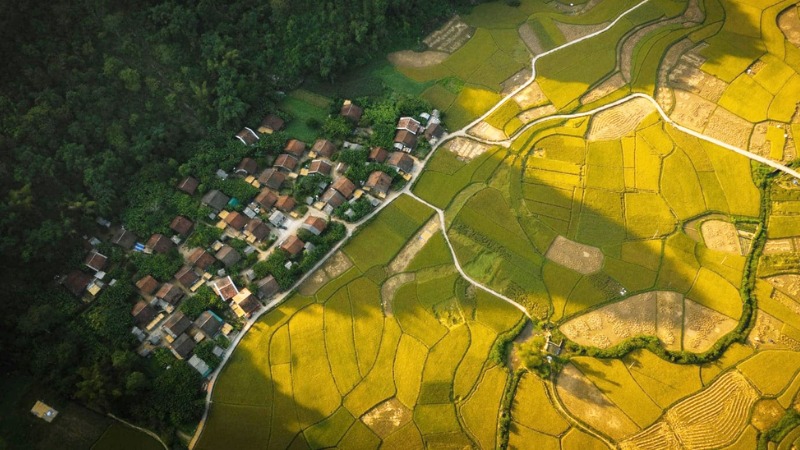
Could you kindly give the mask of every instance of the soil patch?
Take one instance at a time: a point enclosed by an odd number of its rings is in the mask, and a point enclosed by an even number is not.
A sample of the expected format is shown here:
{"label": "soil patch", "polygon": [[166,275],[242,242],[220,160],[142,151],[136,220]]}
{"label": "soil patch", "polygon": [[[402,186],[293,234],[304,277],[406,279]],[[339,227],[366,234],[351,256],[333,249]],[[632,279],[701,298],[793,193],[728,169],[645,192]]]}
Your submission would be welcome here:
{"label": "soil patch", "polygon": [[506,140],[508,137],[503,130],[501,130],[491,125],[484,121],[482,121],[468,131],[469,134],[484,140],[493,141],[499,141]]}
{"label": "soil patch", "polygon": [[505,96],[509,94],[521,86],[530,79],[532,73],[530,68],[526,67],[513,75],[506,80],[501,84],[502,88],[501,95]]}
{"label": "soil patch", "polygon": [[439,216],[435,215],[408,243],[398,254],[388,266],[388,275],[390,276],[403,271],[407,268],[413,258],[424,246],[435,232],[439,230],[440,226]]}
{"label": "soil patch", "polygon": [[549,103],[549,99],[545,95],[538,83],[534,81],[529,85],[514,96],[513,98],[522,110],[526,110],[537,106],[541,106]]}
{"label": "soil patch", "polygon": [[543,117],[551,115],[557,112],[556,106],[551,105],[547,105],[536,108],[530,109],[521,113],[517,117],[524,123],[529,123],[539,119]]}
{"label": "soil patch", "polygon": [[598,248],[572,241],[561,236],[557,236],[546,253],[546,257],[555,263],[576,271],[582,274],[587,275],[598,272],[602,267],[604,260],[604,255]]}
{"label": "soil patch", "polygon": [[751,423],[758,429],[763,432],[775,426],[784,414],[784,410],[777,400],[773,399],[764,399],[757,402],[754,406],[751,419]]}
{"label": "soil patch", "polygon": [[599,112],[592,117],[587,138],[589,141],[608,140],[617,140],[635,130],[637,125],[646,117],[654,111],[654,106],[646,99],[640,98],[636,98],[612,108]]}
{"label": "soil patch", "polygon": [[348,270],[353,266],[353,262],[341,251],[336,252],[323,267],[325,271],[331,279],[338,277]]}
{"label": "soil patch", "polygon": [[581,38],[602,29],[610,23],[608,22],[597,24],[588,25],[574,24],[569,24],[556,21],[553,22],[562,34],[567,42],[570,42]]}
{"label": "soil patch", "polygon": [[675,101],[672,90],[669,86],[668,78],[670,74],[676,65],[681,56],[695,44],[689,39],[683,39],[683,40],[669,48],[662,61],[659,67],[657,78],[655,97],[656,101],[665,111],[670,112],[674,106]]}
{"label": "soil patch", "polygon": [[704,243],[709,249],[741,255],[742,251],[740,245],[739,234],[734,224],[726,221],[718,220],[707,220],[702,223],[701,228]]}
{"label": "soil patch", "polygon": [[465,44],[471,38],[474,33],[475,29],[469,26],[457,15],[452,18],[440,28],[423,39],[424,43],[433,50],[449,53],[452,53]]}
{"label": "soil patch", "polygon": [[800,275],[788,274],[786,275],[782,275],[771,277],[767,280],[775,287],[800,302]]}
{"label": "soil patch", "polygon": [[311,296],[315,294],[321,287],[327,283],[330,279],[324,269],[320,268],[313,273],[309,278],[298,287],[298,291],[301,295],[306,296]]}
{"label": "soil patch", "polygon": [[766,255],[789,253],[797,251],[800,249],[800,239],[796,238],[787,238],[783,239],[771,239],[767,240],[763,253]]}
{"label": "soil patch", "polygon": [[396,398],[392,398],[379,404],[365,414],[362,418],[362,422],[380,437],[385,438],[393,432],[412,420],[412,412]]}
{"label": "soil patch", "polygon": [[521,24],[518,30],[518,34],[529,50],[534,56],[543,53],[545,50],[539,38],[528,22]]}
{"label": "soil patch", "polygon": [[800,350],[800,342],[788,336],[783,333],[784,323],[775,317],[760,310],[757,310],[756,321],[747,339],[748,343],[758,349],[787,349],[795,351]]}
{"label": "soil patch", "polygon": [[697,95],[684,90],[677,89],[674,91],[675,101],[675,105],[671,115],[671,119],[681,125],[698,132],[702,132],[706,127],[712,114],[717,107],[715,103],[708,101]]}
{"label": "soil patch", "polygon": [[699,69],[706,60],[695,52],[691,52],[683,55],[669,74],[668,79],[668,85],[674,88],[683,90],[694,93],[707,100],[715,103],[719,101],[728,85],[727,83]]}
{"label": "soil patch", "polygon": [[738,322],[718,312],[699,304],[687,298],[684,302],[684,331],[683,342],[684,350],[697,353],[703,352],[711,348],[721,337],[734,329]]}
{"label": "soil patch", "polygon": [[409,50],[400,51],[391,53],[386,57],[392,64],[400,67],[423,68],[439,64],[445,60],[449,55],[448,53],[437,51],[430,51],[416,52]]}
{"label": "soil patch", "polygon": [[469,161],[487,151],[491,146],[466,138],[459,137],[449,141],[445,146],[445,148],[459,156],[459,158],[465,161]]}
{"label": "soil patch", "polygon": [[790,43],[800,48],[800,14],[798,14],[798,5],[793,5],[782,12],[777,18],[777,22],[780,29]]}
{"label": "soil patch", "polygon": [[657,291],[656,334],[663,345],[668,349],[672,351],[680,351],[683,331],[683,319],[684,309],[683,296],[679,293],[668,291]]}
{"label": "soil patch", "polygon": [[630,297],[626,299],[590,312],[567,322],[561,327],[561,331],[570,339],[582,345],[587,345],[602,348],[609,348],[628,338],[641,335],[656,335],[657,292],[649,292]]}
{"label": "soil patch", "polygon": [[580,100],[583,105],[589,104],[606,96],[618,90],[627,84],[621,73],[617,72],[615,74],[598,85],[583,96]]}

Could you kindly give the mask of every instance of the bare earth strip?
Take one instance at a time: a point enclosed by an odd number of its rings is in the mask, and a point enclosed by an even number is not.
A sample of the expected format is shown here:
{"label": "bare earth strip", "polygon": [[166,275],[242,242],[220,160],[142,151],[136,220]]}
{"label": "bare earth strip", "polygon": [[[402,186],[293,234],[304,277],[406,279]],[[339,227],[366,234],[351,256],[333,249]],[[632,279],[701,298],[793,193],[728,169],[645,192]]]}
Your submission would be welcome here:
{"label": "bare earth strip", "polygon": [[513,96],[513,100],[517,103],[522,110],[526,110],[536,106],[540,106],[550,102],[549,100],[545,95],[543,91],[537,82],[533,82],[518,93]]}
{"label": "bare earth strip", "polygon": [[468,161],[480,155],[490,148],[490,146],[465,138],[460,137],[450,140],[445,146],[445,148],[452,152],[457,154],[463,160]]}
{"label": "bare earth strip", "polygon": [[449,53],[452,53],[466,43],[471,37],[473,33],[473,29],[466,24],[459,16],[455,16],[437,30],[426,37],[423,42],[432,49]]}
{"label": "bare earth strip", "polygon": [[468,133],[479,138],[487,140],[503,140],[508,138],[504,131],[497,128],[483,121],[469,130]]}
{"label": "bare earth strip", "polygon": [[435,232],[439,229],[440,225],[438,216],[434,216],[406,245],[397,255],[388,267],[388,272],[389,276],[404,271],[414,257],[424,246]]}
{"label": "bare earth strip", "polygon": [[585,275],[595,273],[601,269],[604,261],[604,256],[598,248],[572,241],[561,236],[557,236],[546,253],[547,258],[556,263]]}
{"label": "bare earth strip", "polygon": [[542,53],[545,51],[538,37],[530,25],[526,22],[521,25],[518,29],[518,32],[522,40],[534,56]]}
{"label": "bare earth strip", "polygon": [[557,111],[554,105],[547,105],[536,108],[530,109],[521,113],[517,117],[524,123],[528,123],[543,117],[548,116],[553,114]]}
{"label": "bare earth strip", "polygon": [[701,231],[705,245],[710,249],[734,254],[741,255],[741,249],[738,232],[734,224],[720,220],[707,220],[701,224]]}
{"label": "bare earth strip", "polygon": [[409,50],[404,50],[389,54],[387,58],[393,65],[401,67],[419,68],[423,68],[439,64],[445,60],[449,55],[448,53],[437,51],[430,51],[416,52]]}
{"label": "bare earth strip", "polygon": [[614,140],[619,139],[631,132],[635,130],[636,127],[643,119],[654,111],[654,107],[652,103],[645,99],[638,98],[624,104],[607,110],[602,111],[594,116],[591,120],[589,131],[587,138],[589,141],[610,140]]}
{"label": "bare earth strip", "polygon": [[384,313],[387,317],[393,317],[393,308],[392,304],[396,291],[403,285],[415,280],[415,273],[400,273],[386,280],[381,287],[381,296]]}
{"label": "bare earth strip", "polygon": [[794,4],[778,16],[778,26],[790,43],[800,48],[800,16],[798,13],[798,7]]}
{"label": "bare earth strip", "polygon": [[380,437],[385,438],[393,432],[412,420],[412,412],[396,398],[392,398],[377,405],[362,417],[362,422]]}
{"label": "bare earth strip", "polygon": [[657,291],[656,334],[660,341],[668,350],[675,351],[680,351],[682,342],[683,328],[684,300],[683,296],[677,292],[665,291]]}
{"label": "bare earth strip", "polygon": [[608,25],[608,22],[590,25],[570,24],[555,21],[553,22],[563,35],[566,41],[572,41],[598,31],[602,29]]}
{"label": "bare earth strip", "polygon": [[627,84],[621,73],[617,72],[615,74],[598,85],[593,89],[584,95],[581,99],[581,103],[584,105],[591,103],[604,97],[621,88]]}

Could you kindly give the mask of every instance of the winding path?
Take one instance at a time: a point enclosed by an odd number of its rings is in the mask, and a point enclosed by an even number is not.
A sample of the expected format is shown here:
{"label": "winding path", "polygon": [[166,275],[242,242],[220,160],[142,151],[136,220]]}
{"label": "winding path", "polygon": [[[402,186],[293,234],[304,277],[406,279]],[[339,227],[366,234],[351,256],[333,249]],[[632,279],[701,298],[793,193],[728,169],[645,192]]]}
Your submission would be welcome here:
{"label": "winding path", "polygon": [[[466,132],[484,120],[536,80],[536,63],[540,58],[599,35],[609,30],[626,16],[650,0],[643,0],[622,13],[607,26],[597,31],[534,56],[531,61],[532,74],[526,82],[500,100],[491,108],[479,117],[460,129],[448,134],[434,145],[424,160],[420,162],[412,180],[401,190],[393,193],[378,207],[371,213],[354,224],[346,224],[346,236],[337,244],[287,291],[271,301],[255,315],[250,318],[231,344],[218,367],[209,377],[204,414],[189,445],[190,450],[194,447],[202,433],[209,413],[215,381],[240,341],[258,319],[278,306],[301,284],[316,271],[351,238],[358,228],[373,217],[400,195],[406,194],[436,211],[440,220],[440,226],[455,265],[460,275],[474,286],[487,292],[511,304],[529,318],[530,314],[525,307],[508,297],[476,281],[464,272],[446,230],[444,211],[419,197],[411,191],[414,183],[437,149],[450,140],[460,137],[491,145],[509,146],[520,134],[541,123],[553,120],[566,120],[590,116],[602,111],[618,106],[637,98],[642,98],[651,102],[664,121],[681,131],[766,165],[800,179],[800,173],[784,165],[692,130],[673,121],[652,96],[642,93],[634,93],[615,101],[591,110],[570,114],[557,114],[543,117],[528,123],[519,129],[507,139],[499,140],[487,140],[470,135]],[[582,425],[580,421],[572,416],[560,403],[557,392],[553,389],[554,402],[562,413],[580,428],[608,444],[607,438]]]}

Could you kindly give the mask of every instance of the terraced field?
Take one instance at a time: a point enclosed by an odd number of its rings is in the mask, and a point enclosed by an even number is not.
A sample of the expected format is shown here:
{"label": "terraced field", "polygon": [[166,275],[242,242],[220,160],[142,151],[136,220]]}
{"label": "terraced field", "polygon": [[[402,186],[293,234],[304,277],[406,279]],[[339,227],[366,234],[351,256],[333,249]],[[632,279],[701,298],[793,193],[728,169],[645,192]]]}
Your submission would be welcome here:
{"label": "terraced field", "polygon": [[[399,72],[428,87],[421,95],[444,112],[451,138],[438,147],[407,191],[362,228],[332,261],[275,309],[263,315],[241,341],[213,385],[209,414],[194,448],[540,448],[551,449],[622,448],[787,448],[799,441],[800,343],[800,183],[796,177],[796,132],[800,130],[800,15],[794,2],[691,0],[548,2],[526,0],[518,7],[489,1],[452,20],[424,41],[429,48],[418,63],[412,51],[390,57]],[[535,57],[536,80],[526,84]],[[424,226],[428,242],[417,242]]]}

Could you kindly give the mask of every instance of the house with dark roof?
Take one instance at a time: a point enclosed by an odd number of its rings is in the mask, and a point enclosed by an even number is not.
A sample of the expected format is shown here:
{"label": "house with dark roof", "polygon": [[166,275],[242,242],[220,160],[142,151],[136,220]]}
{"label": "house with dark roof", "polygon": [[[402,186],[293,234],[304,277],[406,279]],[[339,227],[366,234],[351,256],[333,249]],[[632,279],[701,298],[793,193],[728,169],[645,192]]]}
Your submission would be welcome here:
{"label": "house with dark roof", "polygon": [[237,250],[232,247],[228,245],[223,245],[217,252],[215,256],[221,262],[227,267],[237,263],[241,258],[241,256]]}
{"label": "house with dark roof", "polygon": [[369,176],[364,186],[364,190],[375,196],[382,198],[385,197],[389,190],[392,182],[392,177],[382,171],[374,171]]}
{"label": "house with dark roof", "polygon": [[63,283],[67,290],[77,297],[81,297],[94,278],[90,275],[78,270],[74,270],[68,274]]}
{"label": "house with dark roof", "polygon": [[442,127],[440,123],[436,122],[428,125],[424,132],[424,137],[432,144],[434,144],[440,140],[444,136],[445,132],[444,128]]}
{"label": "house with dark roof", "polygon": [[266,299],[272,297],[280,291],[280,287],[278,283],[272,275],[268,275],[268,276],[256,282],[258,288],[257,295],[262,299]]}
{"label": "house with dark roof", "polygon": [[230,200],[230,197],[229,197],[218,190],[210,190],[203,196],[201,200],[201,204],[205,205],[215,210],[215,211],[219,211],[225,208]]}
{"label": "house with dark roof", "polygon": [[296,206],[296,202],[292,196],[287,195],[279,196],[275,206],[280,211],[288,213]]}
{"label": "house with dark roof", "polygon": [[413,172],[414,160],[409,155],[403,152],[393,152],[388,159],[387,163],[390,167],[394,168],[400,172],[406,174]]}
{"label": "house with dark roof", "polygon": [[363,109],[355,104],[350,100],[345,100],[340,111],[340,114],[347,119],[356,124],[360,121],[363,113]]}
{"label": "house with dark roof", "polygon": [[268,225],[261,219],[256,217],[250,220],[246,226],[244,232],[246,236],[251,236],[257,241],[261,241],[267,238],[270,234],[270,229]]}
{"label": "house with dark roof", "polygon": [[317,157],[330,158],[336,150],[336,146],[330,141],[326,139],[317,139],[311,149],[312,152],[316,153]]}
{"label": "house with dark roof", "polygon": [[95,250],[92,250],[87,256],[84,262],[86,266],[95,271],[103,271],[107,264],[108,258]]}
{"label": "house with dark roof", "polygon": [[248,218],[242,214],[237,211],[233,211],[228,213],[224,218],[224,222],[233,229],[237,231],[241,231],[247,223]]}
{"label": "house with dark roof", "polygon": [[293,156],[298,159],[302,157],[306,150],[306,144],[303,142],[296,139],[290,139],[287,143],[284,149],[284,152]]}
{"label": "house with dark roof", "polygon": [[205,310],[207,311],[202,312],[194,322],[194,326],[208,338],[211,339],[218,333],[224,322],[223,319],[211,311]]}
{"label": "house with dark roof", "polygon": [[174,218],[170,224],[170,228],[178,234],[185,237],[191,232],[193,226],[193,222],[187,218],[179,215]]}
{"label": "house with dark roof", "polygon": [[353,194],[356,188],[354,183],[345,177],[339,177],[332,183],[331,188],[339,192],[345,199],[349,199]]}
{"label": "house with dark roof", "polygon": [[250,317],[250,315],[261,307],[261,304],[249,290],[245,288],[239,292],[236,296],[234,296],[231,302],[231,306],[235,314],[239,317]]}
{"label": "house with dark roof", "polygon": [[199,181],[191,176],[188,176],[179,183],[177,187],[180,191],[184,192],[190,195],[193,195],[199,185]]}
{"label": "house with dark roof", "polygon": [[174,245],[172,241],[168,238],[160,233],[157,233],[152,235],[145,245],[145,247],[153,252],[158,253],[167,253],[172,249]]}
{"label": "house with dark roof", "polygon": [[189,255],[187,259],[188,263],[202,270],[205,270],[215,262],[216,260],[213,255],[212,255],[203,248],[195,248]]}
{"label": "house with dark roof", "polygon": [[146,275],[146,276],[137,281],[136,284],[137,288],[145,295],[151,295],[155,292],[158,287],[158,282],[155,278],[150,275]]}
{"label": "house with dark roof", "polygon": [[319,236],[325,230],[327,226],[327,222],[322,217],[309,216],[303,223],[300,227],[304,229],[315,235]]}
{"label": "house with dark roof", "polygon": [[114,235],[111,240],[111,243],[118,245],[126,249],[131,249],[136,242],[137,238],[134,233],[127,230],[120,228]]}
{"label": "house with dark roof", "polygon": [[245,156],[235,168],[235,173],[242,175],[251,175],[257,172],[257,164],[255,160]]}
{"label": "house with dark roof", "polygon": [[320,200],[331,208],[334,209],[342,205],[347,199],[340,193],[331,187],[325,191]]}
{"label": "house with dark roof", "polygon": [[287,154],[282,154],[278,156],[275,162],[274,167],[278,168],[287,172],[292,172],[296,167],[298,163],[297,159],[291,155]]}
{"label": "house with dark roof", "polygon": [[280,244],[280,248],[284,251],[288,253],[290,257],[295,257],[303,250],[305,243],[301,240],[295,235],[292,235],[287,238]]}
{"label": "house with dark roof", "polygon": [[420,122],[411,117],[401,117],[398,122],[396,126],[396,130],[405,130],[411,132],[412,134],[417,135],[422,127],[421,126]]}
{"label": "house with dark roof", "polygon": [[265,188],[261,190],[259,194],[255,197],[254,201],[259,205],[265,210],[269,210],[274,206],[278,199],[278,195],[270,189]]}
{"label": "house with dark roof", "polygon": [[330,163],[324,160],[318,159],[314,159],[311,163],[308,170],[308,175],[319,174],[326,176],[329,176],[331,173],[332,167]]}
{"label": "house with dark roof", "polygon": [[183,333],[170,344],[170,348],[175,356],[180,359],[186,359],[192,352],[196,345],[194,340],[185,333]]}
{"label": "house with dark roof", "polygon": [[186,288],[191,288],[201,278],[195,272],[191,266],[183,266],[174,276],[176,280]]}
{"label": "house with dark roof", "polygon": [[163,331],[172,337],[176,338],[187,330],[191,326],[192,322],[182,311],[177,311],[167,319],[162,326]]}
{"label": "house with dark roof", "polygon": [[138,300],[131,310],[131,314],[135,323],[141,327],[148,324],[152,321],[156,314],[155,310],[146,302],[143,300]]}
{"label": "house with dark roof", "polygon": [[370,152],[367,160],[372,161],[379,163],[385,162],[388,156],[388,152],[382,147],[373,147]]}
{"label": "house with dark roof", "polygon": [[273,167],[265,169],[259,176],[258,180],[260,184],[274,190],[279,190],[283,184],[286,178],[286,175],[277,169]]}
{"label": "house with dark roof", "polygon": [[215,280],[212,284],[213,289],[220,297],[223,301],[227,301],[233,298],[233,297],[240,292],[233,282],[230,276],[229,276]]}
{"label": "house with dark roof", "polygon": [[251,145],[255,143],[259,140],[259,136],[251,129],[245,126],[240,132],[235,135],[236,138],[246,145]]}
{"label": "house with dark roof", "polygon": [[404,130],[398,130],[395,136],[394,141],[393,147],[398,150],[406,152],[410,152],[414,150],[417,142],[417,136],[413,133],[407,130],[403,129]]}
{"label": "house with dark roof", "polygon": [[268,114],[262,121],[260,125],[257,130],[259,133],[266,134],[271,134],[275,132],[281,131],[285,125],[285,121],[276,115],[274,114]]}
{"label": "house with dark roof", "polygon": [[174,285],[171,283],[164,283],[155,295],[156,298],[160,299],[169,304],[174,305],[183,297],[184,293],[179,287]]}

